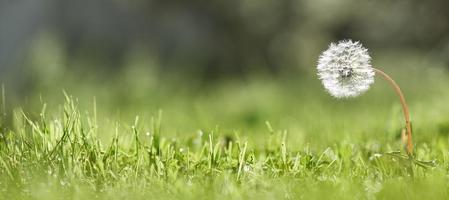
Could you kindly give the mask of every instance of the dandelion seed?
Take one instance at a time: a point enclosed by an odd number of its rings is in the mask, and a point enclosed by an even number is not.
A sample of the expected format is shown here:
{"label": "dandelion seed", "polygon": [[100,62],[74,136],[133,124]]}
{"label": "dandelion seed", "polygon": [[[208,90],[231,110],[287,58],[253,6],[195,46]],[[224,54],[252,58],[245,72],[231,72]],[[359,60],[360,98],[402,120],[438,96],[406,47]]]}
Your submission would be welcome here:
{"label": "dandelion seed", "polygon": [[369,158],[370,161],[374,160],[378,158],[382,157],[382,154],[376,153],[371,156]]}
{"label": "dandelion seed", "polygon": [[371,84],[374,82],[374,77],[375,73],[370,63],[371,59],[366,48],[365,48],[358,42],[354,42],[350,40],[342,40],[336,44],[332,43],[327,50],[320,55],[317,68],[319,78],[328,92],[333,96],[338,98],[355,97],[363,93],[369,89]]}
{"label": "dandelion seed", "polygon": [[243,169],[245,172],[248,172],[252,170],[251,166],[247,165],[245,165]]}

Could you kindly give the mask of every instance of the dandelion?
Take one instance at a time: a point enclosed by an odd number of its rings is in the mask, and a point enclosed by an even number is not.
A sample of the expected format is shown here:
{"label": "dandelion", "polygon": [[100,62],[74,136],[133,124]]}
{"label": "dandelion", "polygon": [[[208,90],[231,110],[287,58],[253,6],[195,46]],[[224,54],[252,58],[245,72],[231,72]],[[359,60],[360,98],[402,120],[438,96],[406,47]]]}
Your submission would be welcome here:
{"label": "dandelion", "polygon": [[403,94],[400,88],[392,78],[382,71],[371,66],[371,57],[370,57],[367,49],[363,47],[361,43],[357,41],[353,42],[352,40],[343,40],[336,43],[331,43],[328,49],[321,54],[319,58],[317,68],[318,72],[318,76],[326,90],[333,96],[337,98],[345,98],[356,97],[367,91],[374,82],[374,78],[375,74],[382,76],[393,88],[399,97],[403,110],[406,125],[402,135],[403,140],[405,140],[407,153],[411,156],[413,151],[412,138],[412,133],[408,107]]}
{"label": "dandelion", "polygon": [[354,42],[350,40],[344,40],[336,44],[332,43],[328,49],[322,53],[318,61],[318,75],[327,91],[333,96],[338,98],[355,97],[363,93],[368,90],[370,86],[374,81],[374,74],[375,74],[370,62],[371,58],[368,53],[368,50],[363,47],[359,42]]}

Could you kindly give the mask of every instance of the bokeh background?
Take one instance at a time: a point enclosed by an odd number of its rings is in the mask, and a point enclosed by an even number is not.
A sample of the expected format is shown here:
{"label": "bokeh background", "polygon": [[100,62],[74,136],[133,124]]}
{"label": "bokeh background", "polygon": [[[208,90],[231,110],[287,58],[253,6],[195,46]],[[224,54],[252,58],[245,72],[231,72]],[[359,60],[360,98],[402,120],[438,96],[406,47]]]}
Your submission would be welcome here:
{"label": "bokeh background", "polygon": [[6,98],[4,111],[12,124],[14,108],[20,107],[32,115],[39,115],[44,104],[50,110],[56,110],[64,101],[63,90],[76,98],[81,108],[92,114],[95,103],[100,120],[112,123],[118,119],[132,124],[137,114],[144,122],[162,110],[165,130],[171,135],[195,134],[198,129],[214,130],[219,126],[227,135],[237,131],[249,134],[264,132],[266,120],[276,127],[294,132],[298,141],[309,142],[316,140],[336,140],[335,130],[349,137],[373,137],[363,133],[367,130],[394,138],[402,125],[401,112],[396,97],[386,84],[379,80],[368,93],[357,99],[337,100],[325,93],[315,74],[316,59],[329,43],[344,39],[360,40],[370,50],[374,65],[392,75],[403,88],[411,106],[416,129],[429,131],[433,134],[445,134],[449,131],[448,101],[449,71],[449,1],[445,0],[378,0],[374,1],[344,0],[215,0],[208,1],[152,0],[119,1],[81,0],[0,0],[0,81],[4,86]]}

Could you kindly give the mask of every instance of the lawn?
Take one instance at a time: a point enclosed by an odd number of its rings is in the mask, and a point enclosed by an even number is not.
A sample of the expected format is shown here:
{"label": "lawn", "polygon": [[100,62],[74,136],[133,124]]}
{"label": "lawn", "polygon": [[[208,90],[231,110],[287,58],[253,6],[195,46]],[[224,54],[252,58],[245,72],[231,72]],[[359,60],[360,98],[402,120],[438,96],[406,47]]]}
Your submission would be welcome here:
{"label": "lawn", "polygon": [[344,100],[331,98],[323,89],[313,70],[298,77],[275,78],[259,75],[242,80],[222,81],[206,86],[199,82],[187,82],[177,79],[152,79],[137,72],[126,74],[107,84],[98,83],[88,78],[82,83],[69,79],[57,85],[44,83],[36,87],[39,93],[29,95],[25,100],[19,101],[17,97],[9,97],[7,90],[3,92],[0,143],[0,199],[382,199],[446,199],[449,194],[448,178],[449,140],[449,91],[449,73],[427,60],[393,60],[381,55],[377,63],[401,84],[409,102],[414,132],[415,154],[413,160],[406,156],[400,140],[400,133],[404,124],[398,99],[388,85],[378,78],[372,89],[359,98]]}

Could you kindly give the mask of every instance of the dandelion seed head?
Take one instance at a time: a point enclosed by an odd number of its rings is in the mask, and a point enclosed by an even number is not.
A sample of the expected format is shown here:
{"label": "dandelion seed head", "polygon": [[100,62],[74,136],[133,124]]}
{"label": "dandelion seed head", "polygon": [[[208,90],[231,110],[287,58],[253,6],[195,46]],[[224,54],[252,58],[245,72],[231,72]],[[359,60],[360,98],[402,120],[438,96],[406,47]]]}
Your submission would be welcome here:
{"label": "dandelion seed head", "polygon": [[371,65],[371,58],[368,53],[368,50],[361,45],[358,41],[354,42],[350,40],[343,40],[336,43],[331,43],[328,49],[321,54],[319,58],[317,67],[319,80],[321,80],[326,90],[334,97],[341,98],[356,97],[368,90],[373,82],[375,73]]}

